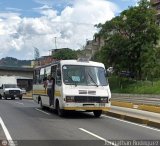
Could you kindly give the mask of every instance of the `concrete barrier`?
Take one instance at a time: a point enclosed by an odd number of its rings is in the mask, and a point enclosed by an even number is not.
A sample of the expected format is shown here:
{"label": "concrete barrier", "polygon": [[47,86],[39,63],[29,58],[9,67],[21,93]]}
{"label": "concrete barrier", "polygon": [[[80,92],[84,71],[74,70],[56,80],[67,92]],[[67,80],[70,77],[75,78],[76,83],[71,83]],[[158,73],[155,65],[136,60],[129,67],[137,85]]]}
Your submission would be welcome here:
{"label": "concrete barrier", "polygon": [[113,117],[124,120],[132,122],[141,124],[152,127],[159,128],[160,128],[160,122],[156,121],[152,121],[144,118],[134,116],[126,115],[119,113],[108,111],[103,113],[105,114],[105,115]]}
{"label": "concrete barrier", "polygon": [[111,105],[116,106],[128,108],[131,108],[136,109],[134,108],[141,110],[150,111],[151,112],[160,113],[160,106],[146,105],[135,104],[128,102],[113,101],[111,101]]}
{"label": "concrete barrier", "polygon": [[112,93],[112,96],[111,101],[127,102],[133,103],[134,104],[147,105],[160,106],[160,95],[146,94],[126,94]]}
{"label": "concrete barrier", "polygon": [[122,107],[133,108],[133,103],[126,102],[112,101],[111,100],[111,104],[114,106],[118,106]]}
{"label": "concrete barrier", "polygon": [[159,128],[160,130],[160,123],[155,121],[148,121],[147,125],[152,127]]}
{"label": "concrete barrier", "polygon": [[27,96],[32,97],[32,93],[28,93],[24,96],[26,96],[29,97]]}
{"label": "concrete barrier", "polygon": [[124,121],[125,120],[133,122],[147,125],[148,121],[148,120],[143,118],[130,116],[129,115],[125,115],[124,117]]}
{"label": "concrete barrier", "polygon": [[108,111],[103,113],[109,116],[115,117],[120,119],[124,119],[124,117],[125,115],[118,113]]}
{"label": "concrete barrier", "polygon": [[159,106],[157,107],[158,106],[145,105],[139,105],[138,109],[141,110],[143,110],[153,112],[160,113],[160,107]]}
{"label": "concrete barrier", "polygon": [[23,96],[23,99],[33,100],[32,96]]}

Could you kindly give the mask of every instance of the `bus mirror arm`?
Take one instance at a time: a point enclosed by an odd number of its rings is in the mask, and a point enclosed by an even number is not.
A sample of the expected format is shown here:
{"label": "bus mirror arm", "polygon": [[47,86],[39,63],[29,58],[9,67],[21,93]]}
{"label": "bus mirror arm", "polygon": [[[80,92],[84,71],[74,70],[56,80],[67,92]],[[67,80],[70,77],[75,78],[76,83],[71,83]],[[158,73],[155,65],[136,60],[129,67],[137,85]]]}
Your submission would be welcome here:
{"label": "bus mirror arm", "polygon": [[112,74],[114,71],[113,67],[109,67],[107,70],[107,72]]}
{"label": "bus mirror arm", "polygon": [[61,72],[60,69],[57,69],[57,76],[61,76]]}

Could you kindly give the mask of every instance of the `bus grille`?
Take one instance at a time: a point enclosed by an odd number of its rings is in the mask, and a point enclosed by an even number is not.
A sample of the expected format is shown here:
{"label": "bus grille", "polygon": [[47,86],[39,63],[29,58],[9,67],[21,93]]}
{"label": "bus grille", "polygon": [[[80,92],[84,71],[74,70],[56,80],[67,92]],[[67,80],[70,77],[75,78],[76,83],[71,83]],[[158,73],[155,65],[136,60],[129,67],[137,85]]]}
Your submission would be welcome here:
{"label": "bus grille", "polygon": [[102,102],[100,101],[100,97],[92,96],[74,96],[74,98],[75,102],[82,103],[83,102],[87,102],[98,103]]}

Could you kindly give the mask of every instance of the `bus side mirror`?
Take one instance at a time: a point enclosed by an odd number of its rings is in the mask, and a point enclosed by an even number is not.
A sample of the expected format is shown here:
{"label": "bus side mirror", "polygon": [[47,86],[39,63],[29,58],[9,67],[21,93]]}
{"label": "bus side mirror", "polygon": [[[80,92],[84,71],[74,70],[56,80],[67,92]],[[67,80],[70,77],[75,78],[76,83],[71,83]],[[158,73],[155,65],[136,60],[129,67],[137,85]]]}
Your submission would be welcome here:
{"label": "bus side mirror", "polygon": [[59,69],[57,69],[57,76],[61,76],[61,70]]}
{"label": "bus side mirror", "polygon": [[113,67],[109,67],[107,70],[107,72],[112,74],[114,72]]}

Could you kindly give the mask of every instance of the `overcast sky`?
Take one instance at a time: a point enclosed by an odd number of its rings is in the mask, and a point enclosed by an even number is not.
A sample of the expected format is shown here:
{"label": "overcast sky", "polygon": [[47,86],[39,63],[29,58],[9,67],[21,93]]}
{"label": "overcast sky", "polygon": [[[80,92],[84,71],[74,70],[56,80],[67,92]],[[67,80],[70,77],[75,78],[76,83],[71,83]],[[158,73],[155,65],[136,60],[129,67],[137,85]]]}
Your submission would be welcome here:
{"label": "overcast sky", "polygon": [[94,25],[99,23],[103,23],[106,21],[111,19],[117,15],[122,11],[130,6],[135,6],[138,0],[0,0],[0,59],[7,56],[14,57],[20,59],[34,59],[34,47],[38,48],[41,56],[49,55],[49,50],[55,49],[55,36],[57,39],[57,48],[66,47],[73,49],[78,49],[82,47],[85,43],[87,39],[92,39],[95,32],[97,31]]}

